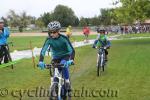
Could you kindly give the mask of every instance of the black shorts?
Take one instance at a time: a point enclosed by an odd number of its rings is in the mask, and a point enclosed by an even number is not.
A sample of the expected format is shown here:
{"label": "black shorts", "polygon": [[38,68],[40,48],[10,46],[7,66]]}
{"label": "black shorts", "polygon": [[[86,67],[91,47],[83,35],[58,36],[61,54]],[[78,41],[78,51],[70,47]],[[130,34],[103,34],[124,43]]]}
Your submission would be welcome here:
{"label": "black shorts", "polygon": [[7,63],[9,60],[8,56],[9,50],[8,52],[8,47],[4,45],[0,45],[0,65],[1,63],[4,59],[4,63]]}
{"label": "black shorts", "polygon": [[70,58],[70,55],[67,55],[67,56],[57,59],[52,59],[52,63],[60,63],[62,59],[63,60],[66,60],[67,62]]}

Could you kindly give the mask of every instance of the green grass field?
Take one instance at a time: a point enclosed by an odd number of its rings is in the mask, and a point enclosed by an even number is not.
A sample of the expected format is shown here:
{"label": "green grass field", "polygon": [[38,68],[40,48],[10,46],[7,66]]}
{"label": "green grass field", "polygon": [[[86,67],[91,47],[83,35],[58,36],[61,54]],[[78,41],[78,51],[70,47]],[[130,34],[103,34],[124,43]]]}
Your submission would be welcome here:
{"label": "green grass field", "polygon": [[[92,49],[91,46],[87,46],[79,48],[76,48],[76,57],[75,61],[76,65],[72,66],[70,71],[73,90],[74,95],[73,100],[150,100],[150,71],[149,69],[150,63],[149,61],[150,57],[149,53],[150,49],[150,39],[142,39],[138,40],[124,40],[112,41],[112,46],[109,52],[109,61],[105,71],[100,78],[96,76],[96,49]],[[33,68],[31,59],[25,59],[15,65],[15,69],[11,71],[11,68],[4,68],[0,69],[0,90],[5,88],[9,90],[8,95],[9,96],[3,97],[0,96],[0,100],[48,100],[47,97],[39,97],[39,95],[35,98],[35,91],[36,87],[43,87],[44,89],[48,89],[50,83],[48,70],[42,70]],[[81,93],[83,86],[86,91],[89,91],[89,94],[86,98],[85,91],[81,96]],[[30,90],[30,96],[32,95],[34,97],[28,97],[26,90]],[[94,92],[93,97],[90,92],[94,90],[100,91],[102,92]],[[47,57],[46,62],[49,62]],[[19,91],[21,88],[21,92]],[[116,93],[116,95],[113,94]]]}
{"label": "green grass field", "polygon": [[150,33],[138,33],[136,34],[131,34],[121,35],[118,37],[117,38],[125,39],[135,37],[150,37]]}
{"label": "green grass field", "polygon": [[[10,44],[10,49],[11,51],[16,50],[25,50],[30,49],[30,40],[32,42],[32,46],[35,47],[42,47],[46,39],[46,37],[44,36],[38,37],[40,36],[30,36],[32,37],[26,36],[24,37],[22,36],[18,37],[10,37],[8,41],[11,42],[13,42],[13,46],[14,44],[13,48]],[[80,36],[75,36],[71,37],[71,42],[77,41],[75,42],[79,41],[82,41],[86,38],[82,35]],[[96,35],[91,35],[90,34],[89,39],[96,39]]]}
{"label": "green grass field", "polygon": [[[30,49],[30,40],[31,42],[33,47],[42,47],[47,37],[45,36],[40,36],[42,37],[36,36],[18,36],[16,37],[10,37],[8,41],[11,42],[13,42],[13,46],[10,45],[10,49],[11,51],[18,50],[26,50]],[[71,42],[74,42],[77,41],[75,42],[82,41],[85,39],[84,35],[80,35],[78,36],[73,36],[70,38]],[[89,35],[89,39],[96,39],[97,35]],[[109,36],[113,35],[115,34],[111,34]]]}

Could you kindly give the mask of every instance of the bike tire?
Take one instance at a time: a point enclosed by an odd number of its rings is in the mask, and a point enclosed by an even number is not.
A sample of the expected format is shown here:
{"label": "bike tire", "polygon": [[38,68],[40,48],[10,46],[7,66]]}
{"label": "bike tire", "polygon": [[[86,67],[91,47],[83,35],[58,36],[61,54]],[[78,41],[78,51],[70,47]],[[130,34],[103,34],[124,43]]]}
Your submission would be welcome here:
{"label": "bike tire", "polygon": [[[58,84],[56,83],[54,83],[50,89],[50,95],[49,100],[58,100]],[[56,95],[53,94],[57,93],[56,94]]]}
{"label": "bike tire", "polygon": [[99,57],[97,69],[97,76],[99,77],[100,76],[100,72],[101,68],[100,61],[101,60],[100,57]]}
{"label": "bike tire", "polygon": [[[66,88],[66,85],[64,84],[65,85],[61,88],[63,88],[63,90],[62,94],[63,92],[62,96],[62,100],[71,100],[71,89],[70,91],[71,87],[68,91]],[[65,84],[65,81],[64,82]]]}
{"label": "bike tire", "polygon": [[102,66],[102,70],[104,73],[105,67],[105,65]]}
{"label": "bike tire", "polygon": [[103,57],[104,60],[103,61],[102,70],[104,73],[105,69],[105,63],[106,65],[105,56],[105,52],[104,54],[104,59]]}

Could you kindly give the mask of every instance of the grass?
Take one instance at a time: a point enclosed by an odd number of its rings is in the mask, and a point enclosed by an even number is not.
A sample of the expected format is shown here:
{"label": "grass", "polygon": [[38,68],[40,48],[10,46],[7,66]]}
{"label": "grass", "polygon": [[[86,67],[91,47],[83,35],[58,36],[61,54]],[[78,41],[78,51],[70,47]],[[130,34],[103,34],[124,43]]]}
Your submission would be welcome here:
{"label": "grass", "polygon": [[[9,42],[13,42],[13,46],[10,45],[10,49],[11,51],[18,50],[26,50],[30,49],[30,40],[31,42],[33,47],[42,47],[47,37],[45,36],[39,36],[41,37],[37,36],[18,36],[16,37],[10,37],[8,41]],[[86,38],[82,35],[78,35],[80,36],[72,36],[70,39],[71,42],[77,41],[75,42],[82,41]],[[95,35],[89,35],[89,39],[96,39],[97,36]],[[115,34],[113,34],[108,35],[111,36]]]}
{"label": "grass", "polygon": [[[75,61],[76,65],[72,66],[71,69],[71,79],[74,92],[76,97],[73,98],[73,100],[129,100],[149,100],[150,98],[150,91],[149,93],[150,87],[150,72],[149,68],[150,64],[149,61],[150,57],[149,53],[150,49],[150,45],[149,43],[150,39],[142,39],[140,40],[126,40],[112,41],[112,46],[110,50],[109,51],[109,61],[107,67],[106,65],[106,70],[102,75],[101,77],[96,77],[96,50],[91,48],[91,46],[87,46],[79,48],[76,48],[76,59]],[[12,70],[9,68],[4,68],[0,70],[0,88],[6,88],[10,91],[13,90],[17,90],[22,89],[22,94],[24,90],[35,90],[37,86],[38,87],[41,86],[46,89],[48,88],[50,83],[48,70],[43,70],[35,69],[32,67],[32,63],[31,59],[24,59],[23,61],[15,65],[16,66],[14,70]],[[19,99],[20,95],[19,92],[16,93],[17,97],[12,97],[9,91],[9,95],[10,96],[4,97],[0,97],[0,100],[47,100],[47,98],[39,97],[28,97],[26,93],[26,91],[23,95],[22,99]],[[84,86],[84,89],[88,91],[97,90],[102,90],[100,94],[101,94],[101,96],[95,97],[89,97],[82,97],[77,93],[81,92],[81,91]],[[110,93],[107,97],[108,90],[113,91],[114,91],[113,94],[117,92],[117,96],[116,98],[114,94],[112,98]],[[34,91],[32,91],[33,96],[34,95]],[[48,60],[48,58],[46,62],[50,62]],[[85,92],[82,94],[85,96]],[[97,95],[99,94],[94,94]]]}
{"label": "grass", "polygon": [[[11,51],[18,50],[25,50],[30,49],[30,40],[32,42],[32,46],[35,47],[42,47],[46,39],[46,37],[44,36],[38,37],[40,36],[34,36],[28,37],[30,36],[23,36],[25,37],[19,36],[21,37],[10,37],[8,41],[10,42],[14,42],[13,43],[14,46],[11,46],[10,44],[10,49]],[[80,35],[82,36],[75,36],[71,37],[71,42],[78,41],[83,41],[85,39],[84,36]],[[95,39],[96,37],[96,35],[91,35],[90,34],[89,39]]]}
{"label": "grass", "polygon": [[128,34],[119,36],[116,38],[126,39],[126,38],[139,37],[150,37],[150,33],[141,33],[133,34],[135,33],[131,34]]}

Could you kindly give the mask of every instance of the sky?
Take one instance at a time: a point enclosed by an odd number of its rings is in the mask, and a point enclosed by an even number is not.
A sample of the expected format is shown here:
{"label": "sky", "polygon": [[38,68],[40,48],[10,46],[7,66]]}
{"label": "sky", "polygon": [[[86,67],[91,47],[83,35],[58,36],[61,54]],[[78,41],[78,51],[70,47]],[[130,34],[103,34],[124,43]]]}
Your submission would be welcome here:
{"label": "sky", "polygon": [[112,2],[115,0],[3,0],[0,6],[0,17],[4,16],[5,17],[7,16],[10,9],[15,10],[15,12],[19,14],[20,13],[23,11],[26,11],[28,15],[29,15],[33,16],[38,17],[45,12],[52,12],[58,4],[61,4],[69,7],[72,8],[72,9],[78,17],[93,17],[100,14],[100,8],[108,8],[115,7],[112,4]]}

